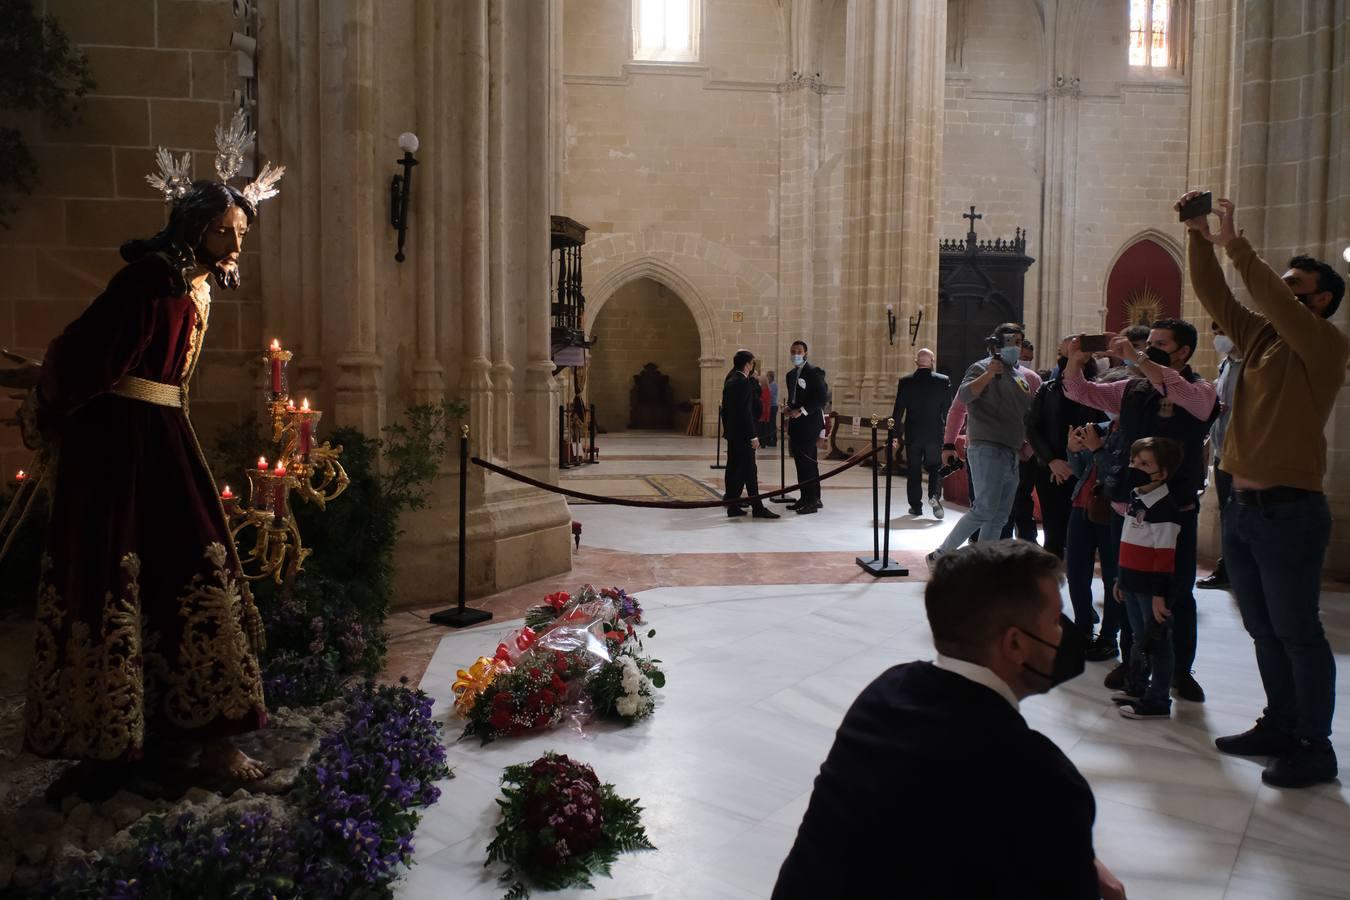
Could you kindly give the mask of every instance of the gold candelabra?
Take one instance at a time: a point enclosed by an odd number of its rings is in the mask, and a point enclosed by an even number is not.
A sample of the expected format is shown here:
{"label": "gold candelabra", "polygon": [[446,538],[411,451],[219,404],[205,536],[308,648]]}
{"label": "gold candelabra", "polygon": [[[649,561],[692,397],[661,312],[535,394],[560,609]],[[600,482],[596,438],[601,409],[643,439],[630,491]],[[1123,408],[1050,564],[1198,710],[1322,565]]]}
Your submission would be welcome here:
{"label": "gold candelabra", "polygon": [[[302,501],[315,504],[322,510],[348,488],[349,478],[339,459],[343,447],[315,443],[315,436],[322,412],[310,407],[307,397],[298,408],[289,393],[285,370],[293,355],[274,340],[263,358],[271,376],[266,405],[271,420],[274,463],[261,456],[256,467],[246,470],[249,488],[247,502],[243,502],[226,484],[221,499],[246,579],[255,581],[271,577],[278,584],[298,573],[312,550],[304,546],[291,509],[291,494],[296,492]],[[251,546],[245,549],[251,532]]]}

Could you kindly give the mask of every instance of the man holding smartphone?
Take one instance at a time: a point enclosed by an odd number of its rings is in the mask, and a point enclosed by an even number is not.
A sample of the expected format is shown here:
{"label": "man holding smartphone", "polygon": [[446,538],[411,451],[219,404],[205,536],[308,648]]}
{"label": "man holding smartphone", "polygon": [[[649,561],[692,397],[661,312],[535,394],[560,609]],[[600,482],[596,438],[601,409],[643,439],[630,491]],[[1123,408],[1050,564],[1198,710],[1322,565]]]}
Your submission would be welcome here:
{"label": "man holding smartphone", "polygon": [[1112,521],[1118,535],[1131,496],[1128,481],[1123,477],[1129,462],[1128,449],[1138,438],[1167,436],[1183,445],[1183,462],[1168,479],[1169,493],[1181,508],[1171,603],[1175,660],[1173,688],[1180,699],[1202,703],[1206,695],[1192,674],[1198,636],[1194,591],[1198,529],[1198,498],[1204,487],[1204,441],[1218,409],[1215,387],[1190,369],[1189,363],[1198,339],[1194,325],[1181,319],[1163,319],[1153,323],[1146,352],[1137,353],[1125,335],[1112,338],[1111,353],[1139,370],[1143,377],[1106,383],[1086,381],[1082,369],[1092,354],[1082,350],[1080,337],[1072,340],[1064,382],[1065,395],[1076,402],[1118,416],[1118,443],[1109,465],[1101,473],[1102,482],[1119,522]]}
{"label": "man holding smartphone", "polygon": [[[1321,622],[1319,606],[1322,569],[1331,533],[1331,517],[1323,486],[1327,448],[1324,430],[1339,393],[1350,354],[1350,339],[1330,320],[1344,296],[1345,282],[1330,265],[1305,256],[1294,257],[1281,277],[1262,260],[1234,226],[1234,204],[1220,199],[1218,234],[1211,232],[1207,215],[1188,206],[1203,195],[1192,192],[1175,204],[1188,231],[1189,275],[1198,298],[1245,359],[1235,387],[1234,406],[1220,453],[1221,469],[1233,477],[1232,492],[1224,514],[1223,555],[1245,627],[1252,639],[1268,703],[1252,730],[1216,739],[1221,753],[1274,757],[1261,776],[1265,784],[1296,789],[1335,780],[1338,761],[1329,738],[1334,709],[1335,661]],[[1213,248],[1222,246],[1248,291],[1252,308],[1238,302],[1228,287]]]}

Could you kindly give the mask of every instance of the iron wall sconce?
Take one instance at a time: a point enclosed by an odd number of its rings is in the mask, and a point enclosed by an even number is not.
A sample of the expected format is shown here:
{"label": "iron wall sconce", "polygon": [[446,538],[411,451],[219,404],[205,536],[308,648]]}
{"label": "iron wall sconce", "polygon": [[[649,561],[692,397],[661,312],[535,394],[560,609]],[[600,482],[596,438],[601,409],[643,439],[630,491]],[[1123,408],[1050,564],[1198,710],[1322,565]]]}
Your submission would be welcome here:
{"label": "iron wall sconce", "polygon": [[897,320],[894,311],[893,304],[887,302],[886,308],[888,323],[888,331],[889,343],[893,346],[895,337],[897,325]]}
{"label": "iron wall sconce", "polygon": [[398,233],[398,248],[394,259],[400,263],[405,260],[404,247],[406,235],[410,197],[412,167],[419,163],[412,154],[419,148],[419,139],[414,133],[406,132],[399,136],[398,145],[404,152],[399,164],[403,166],[404,171],[402,175],[394,175],[391,184],[391,223]]}
{"label": "iron wall sconce", "polygon": [[909,319],[909,330],[911,338],[911,348],[915,345],[923,315],[923,309],[920,307],[917,317],[911,316]]}

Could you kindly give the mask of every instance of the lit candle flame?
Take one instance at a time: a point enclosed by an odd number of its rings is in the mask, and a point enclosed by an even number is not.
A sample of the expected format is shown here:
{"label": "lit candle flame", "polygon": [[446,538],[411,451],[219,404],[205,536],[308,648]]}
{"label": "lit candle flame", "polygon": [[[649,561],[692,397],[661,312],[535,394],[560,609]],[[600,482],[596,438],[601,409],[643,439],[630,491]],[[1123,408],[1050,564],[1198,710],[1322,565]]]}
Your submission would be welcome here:
{"label": "lit candle flame", "polygon": [[268,465],[265,457],[260,456],[258,462],[257,467],[260,471],[264,471],[267,469]]}
{"label": "lit candle flame", "polygon": [[307,398],[302,400],[302,408],[301,406],[302,411],[308,412],[310,409]]}
{"label": "lit candle flame", "polygon": [[21,469],[17,471],[16,480],[18,481],[22,481],[26,479],[27,475],[25,471]]}
{"label": "lit candle flame", "polygon": [[229,485],[227,483],[223,490],[221,495],[222,499],[233,499],[233,494]]}
{"label": "lit candle flame", "polygon": [[275,352],[281,350],[281,346],[279,340],[274,338],[270,345],[270,350]]}
{"label": "lit candle flame", "polygon": [[283,463],[278,462],[273,473],[275,477],[282,477],[286,475],[286,469]]}

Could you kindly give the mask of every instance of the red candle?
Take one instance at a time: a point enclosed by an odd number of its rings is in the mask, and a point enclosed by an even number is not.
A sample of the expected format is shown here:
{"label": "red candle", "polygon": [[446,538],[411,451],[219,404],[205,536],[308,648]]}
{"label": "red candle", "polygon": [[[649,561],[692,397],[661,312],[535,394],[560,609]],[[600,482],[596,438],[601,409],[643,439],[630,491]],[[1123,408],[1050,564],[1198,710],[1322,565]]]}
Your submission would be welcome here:
{"label": "red candle", "polygon": [[278,519],[284,519],[285,515],[286,490],[285,481],[286,469],[280,462],[273,471],[275,482],[274,505],[274,516]]}
{"label": "red candle", "polygon": [[260,456],[257,465],[257,469],[260,471],[266,471],[268,467],[267,461],[264,457]]}
{"label": "red candle", "polygon": [[227,483],[224,488],[220,496],[221,496],[222,501],[228,501],[234,499],[234,495]]}
{"label": "red candle", "polygon": [[16,475],[16,482],[21,483],[27,479],[28,475],[24,470],[20,469]]}
{"label": "red candle", "polygon": [[309,405],[306,397],[302,404],[299,437],[299,450],[301,457],[307,461],[312,441],[312,423],[309,416]]}
{"label": "red candle", "polygon": [[281,348],[279,340],[275,339],[271,342],[270,349],[272,352],[271,365],[272,393],[278,395],[282,393],[282,361],[279,355]]}

